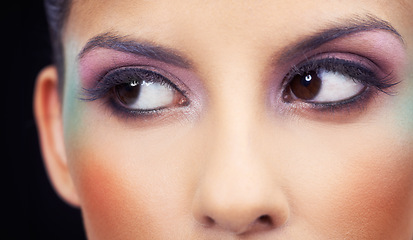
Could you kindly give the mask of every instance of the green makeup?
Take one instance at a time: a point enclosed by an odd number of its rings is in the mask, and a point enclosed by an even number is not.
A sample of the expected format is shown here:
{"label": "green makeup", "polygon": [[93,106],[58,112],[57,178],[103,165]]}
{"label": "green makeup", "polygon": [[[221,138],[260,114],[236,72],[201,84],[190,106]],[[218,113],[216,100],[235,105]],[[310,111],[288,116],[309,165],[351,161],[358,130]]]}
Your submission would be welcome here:
{"label": "green makeup", "polygon": [[63,96],[63,122],[65,139],[67,140],[71,139],[75,135],[82,129],[82,117],[80,117],[84,114],[85,108],[84,104],[79,98],[79,93],[81,90],[79,75],[77,68],[77,59],[76,55],[78,46],[75,41],[69,41],[65,46],[65,74]]}

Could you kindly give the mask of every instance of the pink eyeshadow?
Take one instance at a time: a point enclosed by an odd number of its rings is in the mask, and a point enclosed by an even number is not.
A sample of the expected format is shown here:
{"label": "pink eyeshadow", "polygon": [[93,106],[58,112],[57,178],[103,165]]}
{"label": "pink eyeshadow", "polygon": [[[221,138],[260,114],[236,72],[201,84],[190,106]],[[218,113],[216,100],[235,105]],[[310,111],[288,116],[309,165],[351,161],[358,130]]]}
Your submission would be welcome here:
{"label": "pink eyeshadow", "polygon": [[169,64],[138,55],[105,48],[95,48],[86,53],[79,61],[79,70],[82,87],[88,89],[92,88],[109,72],[114,69],[129,66],[143,66],[161,70],[161,71],[169,73],[177,78],[191,90],[197,93],[202,93],[203,87],[199,78],[192,70]]}

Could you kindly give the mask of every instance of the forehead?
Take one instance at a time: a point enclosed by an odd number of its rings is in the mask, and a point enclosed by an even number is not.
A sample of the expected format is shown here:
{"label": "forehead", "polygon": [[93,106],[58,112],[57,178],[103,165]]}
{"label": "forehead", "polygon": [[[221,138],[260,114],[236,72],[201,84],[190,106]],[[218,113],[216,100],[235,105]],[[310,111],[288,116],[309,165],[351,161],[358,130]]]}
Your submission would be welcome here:
{"label": "forehead", "polygon": [[280,30],[287,30],[293,23],[298,28],[306,28],[305,24],[326,19],[333,19],[351,14],[366,14],[373,13],[384,16],[397,16],[404,12],[409,13],[407,6],[413,4],[400,1],[349,0],[345,1],[313,0],[285,0],[239,1],[225,0],[215,1],[193,0],[157,0],[153,1],[131,0],[89,0],[85,1],[74,1],[71,7],[70,21],[82,25],[76,27],[91,30],[98,28],[118,27],[123,26],[128,27],[129,31],[147,25],[158,26],[159,30],[170,29],[171,25],[180,24],[178,29],[183,29],[197,25],[200,29],[221,26],[230,31],[242,32],[253,28],[257,29],[276,28]]}
{"label": "forehead", "polygon": [[88,0],[73,2],[64,33],[64,37],[74,38],[79,44],[78,51],[94,36],[108,32],[115,32],[120,35],[129,36],[148,42],[154,42],[161,45],[196,54],[208,54],[204,52],[196,52],[201,48],[213,45],[217,49],[233,48],[238,49],[253,49],[249,46],[265,48],[270,45],[282,47],[291,42],[329,26],[340,20],[366,16],[372,14],[390,22],[409,42],[413,32],[413,24],[412,9],[413,1],[394,1],[356,0],[340,1],[318,0],[285,0],[239,1],[225,0],[215,1],[193,0],[161,0],[153,1],[131,0]]}

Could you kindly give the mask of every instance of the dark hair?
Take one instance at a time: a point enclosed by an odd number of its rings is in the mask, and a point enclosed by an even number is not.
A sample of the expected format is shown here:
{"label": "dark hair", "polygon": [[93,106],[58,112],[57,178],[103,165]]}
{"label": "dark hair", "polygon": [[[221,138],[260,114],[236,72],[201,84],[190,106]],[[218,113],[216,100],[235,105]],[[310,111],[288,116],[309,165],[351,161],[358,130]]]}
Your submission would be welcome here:
{"label": "dark hair", "polygon": [[57,68],[59,77],[59,90],[61,94],[63,89],[64,75],[64,54],[62,38],[62,30],[64,26],[67,16],[69,12],[71,0],[45,0],[44,2],[47,19],[49,27],[53,53],[53,61]]}

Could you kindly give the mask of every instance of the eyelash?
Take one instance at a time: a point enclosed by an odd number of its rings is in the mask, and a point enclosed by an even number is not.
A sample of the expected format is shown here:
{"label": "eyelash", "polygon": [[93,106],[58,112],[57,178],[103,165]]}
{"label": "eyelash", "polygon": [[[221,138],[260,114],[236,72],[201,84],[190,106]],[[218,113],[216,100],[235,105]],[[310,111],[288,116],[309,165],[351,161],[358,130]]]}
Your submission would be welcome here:
{"label": "eyelash", "polygon": [[[395,94],[388,90],[400,82],[395,82],[391,73],[383,77],[378,77],[376,73],[363,65],[352,61],[331,57],[326,58],[313,60],[313,59],[308,60],[298,65],[293,66],[291,70],[284,78],[282,85],[282,94],[284,99],[289,90],[289,84],[296,75],[305,75],[309,72],[321,69],[342,74],[351,78],[367,87],[363,92],[351,98],[342,101],[326,103],[307,102],[299,100],[298,107],[309,108],[321,112],[328,111],[333,112],[345,109],[350,110],[353,108],[357,108],[364,109],[366,104],[373,96],[373,94],[380,92],[390,95]],[[290,104],[290,102],[284,100],[284,102]]]}

